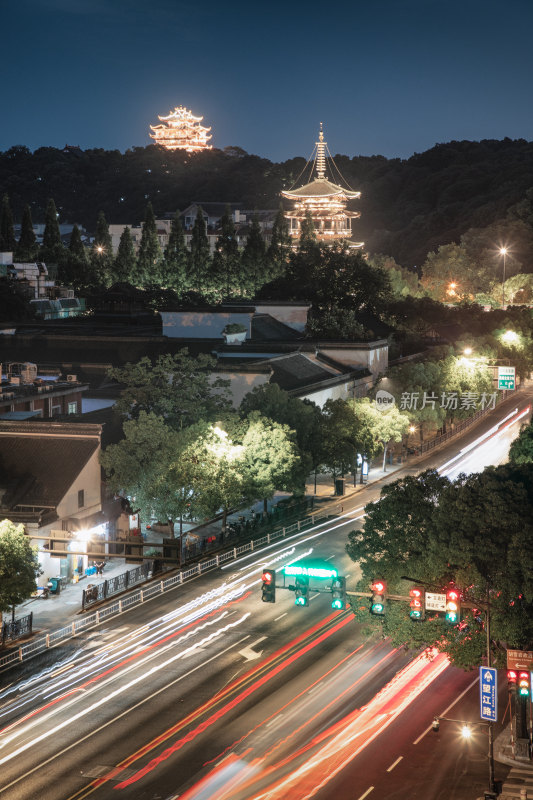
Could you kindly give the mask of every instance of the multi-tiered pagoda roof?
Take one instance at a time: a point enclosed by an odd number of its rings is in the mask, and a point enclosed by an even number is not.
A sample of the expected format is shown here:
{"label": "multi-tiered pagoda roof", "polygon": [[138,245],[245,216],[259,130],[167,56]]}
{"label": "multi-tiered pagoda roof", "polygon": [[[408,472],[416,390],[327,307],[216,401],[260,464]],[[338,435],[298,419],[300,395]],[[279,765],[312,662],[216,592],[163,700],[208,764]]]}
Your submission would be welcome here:
{"label": "multi-tiered pagoda roof", "polygon": [[352,247],[362,247],[364,243],[352,241],[351,220],[359,217],[361,213],[347,209],[348,202],[361,196],[360,192],[352,190],[348,185],[344,187],[335,183],[326,177],[326,161],[330,162],[332,166],[330,170],[337,169],[340,179],[344,181],[335,165],[327,147],[321,125],[318,141],[308,164],[312,161],[311,173],[309,182],[297,188],[280,192],[283,197],[292,202],[292,207],[284,212],[289,224],[289,233],[293,240],[299,239],[303,221],[308,215],[312,218],[317,239],[324,242],[344,240]]}
{"label": "multi-tiered pagoda roof", "polygon": [[211,128],[200,125],[203,117],[195,117],[191,111],[182,106],[178,106],[165,117],[161,116],[158,117],[162,124],[155,126],[150,125],[151,130],[150,137],[167,149],[172,150],[182,149],[188,152],[196,152],[209,149],[213,146],[207,143],[212,137],[209,133]]}

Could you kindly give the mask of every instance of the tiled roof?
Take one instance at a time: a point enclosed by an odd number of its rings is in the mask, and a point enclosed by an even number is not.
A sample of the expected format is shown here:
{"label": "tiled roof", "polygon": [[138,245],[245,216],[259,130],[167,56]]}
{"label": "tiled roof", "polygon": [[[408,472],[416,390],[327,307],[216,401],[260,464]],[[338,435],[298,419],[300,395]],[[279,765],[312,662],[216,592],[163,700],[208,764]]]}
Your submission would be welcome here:
{"label": "tiled roof", "polygon": [[55,508],[67,492],[76,477],[99,446],[99,438],[47,436],[30,433],[26,435],[14,434],[0,434],[0,489],[6,490],[1,502],[2,508],[15,509],[18,505]]}
{"label": "tiled roof", "polygon": [[291,341],[302,337],[296,330],[276,319],[268,314],[256,314],[252,318],[252,340],[261,340],[272,341],[272,340]]}
{"label": "tiled roof", "polygon": [[335,184],[325,179],[316,179],[298,189],[282,191],[282,195],[287,198],[296,197],[328,197],[332,196],[343,195],[349,198],[359,198],[361,193],[349,190]]}
{"label": "tiled roof", "polygon": [[324,367],[319,365],[311,359],[300,353],[294,353],[289,355],[270,359],[268,362],[273,371],[271,379],[271,382],[276,383],[283,389],[288,391],[304,387],[311,384],[337,377],[339,372]]}

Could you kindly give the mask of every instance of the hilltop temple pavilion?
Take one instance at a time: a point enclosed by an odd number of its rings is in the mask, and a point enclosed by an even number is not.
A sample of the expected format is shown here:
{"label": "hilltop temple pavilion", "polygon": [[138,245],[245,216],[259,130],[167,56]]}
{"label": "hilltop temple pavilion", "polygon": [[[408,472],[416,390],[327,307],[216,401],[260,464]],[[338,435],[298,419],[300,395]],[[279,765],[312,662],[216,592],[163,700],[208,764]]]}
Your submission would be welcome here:
{"label": "hilltop temple pavilion", "polygon": [[180,105],[170,112],[168,116],[158,116],[162,124],[155,126],[149,125],[152,131],[149,135],[158,144],[169,150],[183,150],[190,153],[211,149],[212,146],[208,143],[212,137],[209,133],[211,128],[200,125],[203,117],[195,117],[191,111]]}
{"label": "hilltop temple pavilion", "polygon": [[290,202],[291,206],[285,213],[289,227],[289,234],[295,243],[299,239],[302,223],[308,212],[313,220],[317,239],[322,242],[345,241],[350,247],[361,248],[364,243],[352,241],[351,220],[360,217],[360,212],[348,210],[347,206],[350,201],[360,198],[361,193],[339,185],[326,177],[326,166],[332,176],[334,168],[340,180],[346,183],[335,164],[325,141],[321,123],[318,142],[308,163],[312,162],[310,181],[302,186],[281,192],[281,196]]}

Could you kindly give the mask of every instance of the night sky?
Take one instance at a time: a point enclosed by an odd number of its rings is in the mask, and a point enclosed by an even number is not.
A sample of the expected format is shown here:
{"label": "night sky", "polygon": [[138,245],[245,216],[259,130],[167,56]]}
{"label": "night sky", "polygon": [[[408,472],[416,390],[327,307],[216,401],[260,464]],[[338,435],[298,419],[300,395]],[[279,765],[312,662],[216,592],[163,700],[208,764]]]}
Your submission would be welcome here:
{"label": "night sky", "polygon": [[0,119],[0,151],[21,143],[29,147],[74,145],[122,150],[149,144],[148,126],[177,105],[185,105],[212,127],[214,147],[236,146],[276,161],[311,153],[322,120],[331,153],[396,156],[404,158],[451,139],[533,138],[532,65],[533,0],[357,0],[326,3],[298,2],[130,0],[5,0],[0,4],[1,52],[4,71]]}

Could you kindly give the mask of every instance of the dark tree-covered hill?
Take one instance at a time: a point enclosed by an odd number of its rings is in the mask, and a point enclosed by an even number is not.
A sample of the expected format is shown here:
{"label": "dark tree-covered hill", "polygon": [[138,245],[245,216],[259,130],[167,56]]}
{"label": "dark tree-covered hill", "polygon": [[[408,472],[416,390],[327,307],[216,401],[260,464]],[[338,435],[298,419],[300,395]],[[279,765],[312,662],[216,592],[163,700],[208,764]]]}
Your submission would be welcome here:
{"label": "dark tree-covered hill", "polygon": [[[8,193],[15,220],[20,221],[25,203],[30,205],[34,222],[43,221],[47,199],[53,197],[62,221],[79,223],[94,231],[98,211],[103,210],[108,222],[138,224],[143,219],[147,201],[151,201],[156,215],[185,208],[192,201],[241,202],[247,209],[278,208],[280,190],[291,186],[305,165],[305,159],[297,158],[278,164],[245,152],[237,147],[209,151],[192,156],[177,152],[166,152],[154,145],[132,148],[125,153],[100,149],[81,151],[42,147],[31,153],[26,147],[16,146],[0,154],[0,195]],[[362,157],[335,156],[336,163],[349,185],[362,192],[362,199],[353,204],[363,215],[354,225],[354,238],[365,240],[368,251],[388,253],[405,266],[421,265],[427,253],[442,244],[457,240],[470,227],[484,227],[505,216],[509,207],[522,200],[527,189],[533,186],[533,143],[522,140],[502,140],[464,141],[441,144],[406,160],[388,159],[382,156]]]}

